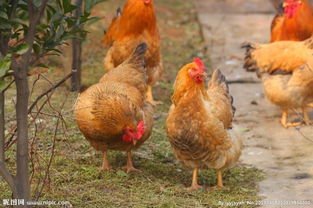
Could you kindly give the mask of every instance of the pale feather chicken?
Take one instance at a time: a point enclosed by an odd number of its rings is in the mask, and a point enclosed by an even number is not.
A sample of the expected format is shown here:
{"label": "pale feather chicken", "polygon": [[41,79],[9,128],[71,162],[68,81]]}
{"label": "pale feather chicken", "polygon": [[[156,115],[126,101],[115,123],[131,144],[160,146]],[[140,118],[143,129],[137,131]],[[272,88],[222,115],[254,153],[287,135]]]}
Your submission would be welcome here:
{"label": "pale feather chicken", "polygon": [[288,122],[288,110],[301,108],[303,112],[303,122],[308,125],[312,123],[309,119],[308,112],[308,107],[312,107],[310,103],[313,101],[312,97],[313,93],[313,35],[310,39],[301,42],[295,41],[281,41],[268,44],[256,44],[246,43],[242,46],[246,48],[245,68],[249,71],[257,71],[258,77],[261,78],[263,87],[265,94],[269,101],[278,106],[282,109],[282,114],[281,123],[285,128],[302,125],[302,122]]}
{"label": "pale feather chicken", "polygon": [[176,158],[186,166],[193,169],[192,186],[188,189],[193,190],[201,188],[197,181],[198,171],[200,169],[214,168],[218,170],[217,184],[214,188],[223,188],[222,170],[234,164],[240,157],[242,146],[242,142],[240,138],[230,134],[235,109],[232,105],[233,100],[229,92],[225,78],[219,70],[215,71],[208,86],[208,90],[205,89],[204,79],[206,72],[203,64],[200,59],[195,59],[193,63],[188,64],[181,69],[178,74],[174,86],[174,93],[172,99],[173,104],[170,109],[166,124],[167,131],[169,140],[174,151]]}
{"label": "pale feather chicken", "polygon": [[146,70],[144,60],[144,56],[146,49],[146,44],[140,44],[130,57],[122,64],[102,77],[102,82],[92,86],[79,95],[75,109],[75,117],[78,127],[85,137],[95,149],[103,153],[103,157],[102,170],[107,170],[112,169],[107,158],[107,150],[127,151],[127,165],[123,168],[128,172],[137,171],[132,164],[131,151],[138,148],[144,141],[148,139],[151,133],[153,124],[153,108],[151,104],[145,100],[145,96],[147,84]]}

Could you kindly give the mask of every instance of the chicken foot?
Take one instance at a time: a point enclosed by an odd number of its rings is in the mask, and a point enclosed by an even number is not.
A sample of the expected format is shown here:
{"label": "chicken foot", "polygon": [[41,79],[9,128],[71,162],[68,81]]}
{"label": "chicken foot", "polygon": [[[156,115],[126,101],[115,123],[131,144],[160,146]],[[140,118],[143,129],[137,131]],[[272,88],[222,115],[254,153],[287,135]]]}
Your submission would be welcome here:
{"label": "chicken foot", "polygon": [[210,187],[206,190],[210,190],[208,191],[212,190],[223,189],[225,188],[223,184],[222,170],[220,168],[217,172],[217,185],[213,187]]}
{"label": "chicken foot", "polygon": [[132,172],[136,172],[141,173],[142,171],[138,169],[136,169],[133,165],[132,158],[132,154],[130,150],[128,153],[127,151],[127,162],[126,166],[122,167],[121,169],[127,172],[128,173]]}
{"label": "chicken foot", "polygon": [[107,158],[107,152],[105,151],[103,152],[102,153],[102,158],[103,156],[102,163],[102,167],[100,168],[98,169],[102,171],[107,171],[112,169]]}
{"label": "chicken foot", "polygon": [[152,94],[152,85],[148,85],[147,88],[147,94],[146,92],[147,101],[148,101],[154,106],[161,104],[163,103],[160,101],[155,101]]}
{"label": "chicken foot", "polygon": [[200,189],[203,187],[199,185],[198,184],[198,168],[195,168],[193,171],[192,183],[191,187],[187,188],[187,189],[191,191]]}
{"label": "chicken foot", "polygon": [[283,110],[281,119],[281,123],[285,128],[294,127],[300,126],[302,124],[301,122],[297,122],[291,123],[287,122],[288,114],[288,110],[284,109],[286,110]]}

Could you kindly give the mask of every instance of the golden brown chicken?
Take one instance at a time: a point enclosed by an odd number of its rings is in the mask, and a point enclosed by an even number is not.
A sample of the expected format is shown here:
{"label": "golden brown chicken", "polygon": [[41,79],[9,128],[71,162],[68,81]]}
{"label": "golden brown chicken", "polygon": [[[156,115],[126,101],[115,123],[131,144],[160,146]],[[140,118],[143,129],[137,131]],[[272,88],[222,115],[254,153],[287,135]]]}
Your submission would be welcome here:
{"label": "golden brown chicken", "polygon": [[153,124],[153,108],[151,104],[145,101],[146,83],[146,70],[144,66],[144,54],[146,50],[146,44],[140,44],[133,54],[122,64],[115,69],[109,72],[102,78],[102,82],[92,86],[79,95],[75,109],[75,118],[79,128],[86,138],[95,149],[103,152],[103,159],[102,170],[108,170],[111,168],[107,158],[107,150],[113,150],[126,151],[128,159],[127,164],[124,168],[127,172],[138,170],[133,167],[131,156],[131,151],[139,147],[144,141],[148,139],[151,133]]}
{"label": "golden brown chicken", "polygon": [[306,0],[283,0],[282,8],[277,16],[273,19],[272,23],[271,32],[271,42],[280,41],[285,41],[289,40],[294,41],[302,41],[306,39],[310,38],[313,33],[313,9],[310,3]]}
{"label": "golden brown chicken", "polygon": [[195,190],[201,188],[197,182],[198,170],[201,169],[213,168],[218,170],[217,185],[215,188],[223,188],[222,174],[222,170],[234,164],[239,158],[241,153],[242,145],[241,139],[235,136],[231,136],[229,131],[232,126],[232,122],[235,109],[232,105],[233,100],[229,93],[225,78],[219,70],[215,71],[208,86],[208,90],[206,90],[204,82],[205,74],[205,69],[201,59],[195,59],[193,63],[188,64],[181,69],[178,74],[174,86],[174,93],[172,99],[173,104],[170,109],[166,124],[167,131],[170,143],[178,160],[188,167],[193,169],[193,175],[192,184],[189,190]]}
{"label": "golden brown chicken", "polygon": [[160,40],[153,0],[128,0],[121,14],[114,18],[108,30],[103,39],[103,44],[110,47],[104,60],[105,71],[110,71],[126,60],[138,44],[145,41],[149,47],[145,56],[148,77],[147,96],[148,100],[152,103],[157,104],[153,99],[152,92],[152,87],[158,80],[163,69],[160,52]]}
{"label": "golden brown chicken", "polygon": [[269,101],[278,106],[282,109],[282,114],[281,123],[285,128],[289,127],[301,125],[301,123],[289,123],[287,120],[288,110],[299,108],[302,108],[304,121],[307,125],[312,123],[307,114],[307,107],[310,107],[309,103],[313,101],[313,39],[313,37],[303,42],[293,41],[282,41],[269,44],[254,44],[248,43],[243,46],[247,49],[244,67],[249,71],[253,71],[256,70],[259,78],[261,78],[265,94]]}

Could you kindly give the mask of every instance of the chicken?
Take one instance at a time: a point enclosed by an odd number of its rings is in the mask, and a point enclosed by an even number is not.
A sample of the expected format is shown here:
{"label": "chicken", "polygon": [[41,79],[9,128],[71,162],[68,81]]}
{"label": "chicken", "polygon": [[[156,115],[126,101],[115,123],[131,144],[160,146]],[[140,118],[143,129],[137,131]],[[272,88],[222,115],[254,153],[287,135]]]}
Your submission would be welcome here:
{"label": "chicken", "polygon": [[205,89],[204,79],[205,75],[205,70],[204,65],[200,59],[195,59],[193,63],[188,64],[179,71],[174,86],[174,93],[172,97],[172,103],[166,123],[166,127],[170,143],[174,151],[176,158],[187,167],[193,169],[193,173],[192,184],[189,190],[195,190],[201,188],[197,181],[198,171],[200,169],[214,168],[218,170],[217,185],[213,188],[223,188],[222,170],[234,164],[240,157],[242,146],[242,142],[240,138],[230,134],[235,109],[232,105],[233,99],[229,93],[225,78],[219,70],[215,71],[208,86],[208,90]]}
{"label": "chicken", "polygon": [[271,42],[280,41],[288,41],[286,40],[295,41],[302,41],[310,38],[313,33],[313,8],[310,3],[306,0],[283,0],[283,5],[282,5],[284,9],[274,18],[272,22],[271,33]]}
{"label": "chicken", "polygon": [[152,86],[158,81],[163,70],[163,66],[160,53],[160,40],[153,0],[128,0],[121,14],[118,14],[113,20],[109,28],[102,41],[104,45],[110,47],[104,59],[105,70],[110,71],[127,59],[137,45],[142,42],[146,42],[149,47],[145,56],[148,77],[147,98],[151,103],[158,104],[154,100],[152,94]]}
{"label": "chicken", "polygon": [[[116,13],[112,20],[112,21],[108,29],[108,30],[112,30],[110,29],[116,27],[115,24],[117,24],[118,20],[120,17],[122,13],[122,10],[119,6],[116,11]],[[108,31],[104,30],[104,35],[102,41],[102,43],[105,47],[107,43],[106,44],[107,39],[105,38],[107,38],[106,34],[107,36],[107,32]]]}
{"label": "chicken", "polygon": [[137,171],[132,164],[131,151],[139,147],[144,141],[148,139],[151,133],[153,125],[153,107],[149,102],[145,101],[146,83],[146,70],[144,62],[144,54],[146,50],[146,44],[143,43],[138,46],[133,54],[123,63],[113,70],[109,72],[102,78],[102,82],[92,86],[79,95],[75,109],[75,117],[78,127],[85,137],[95,149],[103,153],[103,159],[102,170],[107,170],[112,169],[107,158],[107,150],[127,151],[127,165],[123,168],[128,172]]}
{"label": "chicken", "polygon": [[299,123],[291,123],[287,122],[288,112],[291,109],[302,108],[304,123],[307,124],[312,124],[307,114],[307,108],[311,107],[313,88],[313,35],[310,39],[301,42],[297,41],[281,41],[268,44],[255,44],[247,43],[242,46],[247,49],[244,67],[249,71],[257,71],[258,77],[261,78],[265,94],[269,101],[278,106],[282,109],[282,114],[281,123],[285,128],[302,125]]}

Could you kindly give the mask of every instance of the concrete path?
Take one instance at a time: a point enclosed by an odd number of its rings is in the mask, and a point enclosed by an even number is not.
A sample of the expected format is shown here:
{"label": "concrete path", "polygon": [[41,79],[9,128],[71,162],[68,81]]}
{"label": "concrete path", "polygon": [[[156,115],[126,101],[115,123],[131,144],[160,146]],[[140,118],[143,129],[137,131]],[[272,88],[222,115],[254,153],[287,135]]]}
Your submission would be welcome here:
{"label": "concrete path", "polygon": [[[259,184],[260,190],[260,195],[265,200],[275,201],[276,200],[312,200],[311,205],[303,206],[288,206],[291,207],[313,207],[313,126],[308,126],[302,127],[298,130],[294,128],[285,129],[279,124],[280,116],[280,110],[268,102],[264,96],[260,83],[246,83],[242,84],[231,84],[230,89],[235,101],[237,109],[236,120],[236,124],[240,126],[245,142],[245,146],[241,160],[242,163],[252,165],[257,167],[265,172],[266,179]],[[244,50],[240,48],[241,43],[246,41],[259,42],[268,42],[269,38],[271,21],[274,15],[274,11],[268,1],[262,0],[197,0],[197,8],[200,21],[207,46],[208,55],[211,56],[214,68],[219,67],[226,76],[228,80],[252,80],[257,81],[255,74],[245,72],[242,67],[243,63]],[[265,205],[261,207],[281,207],[277,205]],[[311,119],[313,119],[313,112],[311,112]],[[302,134],[309,136],[306,139]]]}

